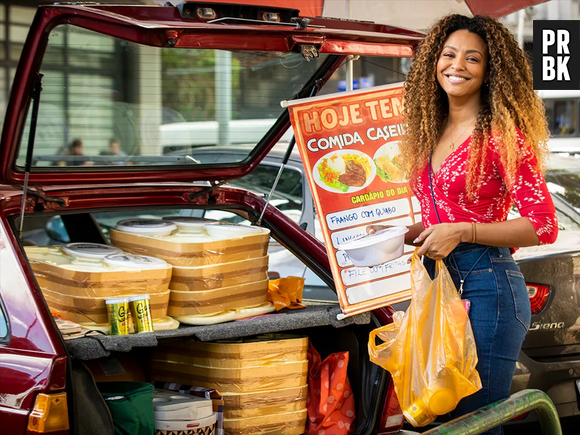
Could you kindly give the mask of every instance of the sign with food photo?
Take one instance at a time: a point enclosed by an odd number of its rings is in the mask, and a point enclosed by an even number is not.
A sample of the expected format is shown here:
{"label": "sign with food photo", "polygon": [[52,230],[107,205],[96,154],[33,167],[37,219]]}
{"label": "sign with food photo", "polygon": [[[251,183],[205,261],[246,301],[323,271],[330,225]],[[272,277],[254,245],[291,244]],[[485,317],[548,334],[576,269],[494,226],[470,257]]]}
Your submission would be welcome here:
{"label": "sign with food photo", "polygon": [[[402,115],[403,103],[403,84],[395,84],[350,92],[283,102],[288,109],[296,140],[314,198],[343,314],[349,316],[395,303],[410,298],[410,278],[407,260],[413,251],[412,247],[403,245],[406,227],[420,220],[420,208],[407,183],[407,174],[402,164],[398,144],[405,132]],[[391,226],[386,230],[367,235],[367,226],[376,224]]]}

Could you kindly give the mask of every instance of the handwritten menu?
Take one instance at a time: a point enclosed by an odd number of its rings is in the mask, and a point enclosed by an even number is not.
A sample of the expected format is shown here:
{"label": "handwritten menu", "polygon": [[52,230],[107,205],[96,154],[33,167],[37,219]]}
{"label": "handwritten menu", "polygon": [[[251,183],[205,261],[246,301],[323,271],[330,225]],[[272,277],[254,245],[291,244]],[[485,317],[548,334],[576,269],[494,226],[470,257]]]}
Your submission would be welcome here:
{"label": "handwritten menu", "polygon": [[373,224],[394,225],[410,225],[420,221],[420,207],[408,184],[398,145],[405,132],[402,116],[403,102],[403,85],[398,84],[286,102],[282,104],[288,107],[298,147],[303,161],[321,225],[343,316],[349,316],[395,303],[410,298],[410,281],[408,259],[413,251],[412,247],[406,246],[404,255],[396,260],[372,267],[354,267],[346,252],[341,249],[341,244],[366,235],[366,226]]}

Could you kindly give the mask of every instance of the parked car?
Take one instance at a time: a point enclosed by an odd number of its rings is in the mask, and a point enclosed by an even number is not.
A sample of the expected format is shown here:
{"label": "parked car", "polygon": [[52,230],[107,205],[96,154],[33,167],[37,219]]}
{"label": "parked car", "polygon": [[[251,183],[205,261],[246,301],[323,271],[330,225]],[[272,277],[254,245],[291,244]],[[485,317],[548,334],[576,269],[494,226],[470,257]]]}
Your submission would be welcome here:
{"label": "parked car", "polygon": [[[561,417],[578,415],[576,392],[577,367],[580,362],[573,354],[579,345],[580,303],[580,276],[577,272],[580,259],[580,161],[573,155],[559,153],[551,155],[551,167],[546,177],[558,214],[560,233],[556,244],[519,249],[515,256],[526,278],[533,312],[531,327],[522,349],[512,385],[512,393],[528,388],[537,388],[547,392],[554,402]],[[282,213],[322,242],[322,236],[306,174],[298,150],[294,148],[270,201]],[[275,276],[305,276],[304,300],[311,301],[338,302],[333,287],[328,285],[308,267],[281,244],[272,239],[269,248],[271,273]],[[255,169],[245,177],[228,181],[230,187],[245,189],[265,198],[271,190],[289,144],[283,140],[274,146]],[[247,146],[232,147],[201,147],[196,150],[196,157],[203,163],[218,163],[241,159],[250,151]],[[167,210],[126,210],[117,212],[93,213],[94,218],[105,232],[114,226],[118,220],[132,218],[157,218],[168,214]],[[26,240],[38,240],[42,244],[56,244],[70,241],[60,217],[52,217],[47,227],[31,231]],[[173,211],[174,215],[200,217],[238,223],[250,223],[238,214],[224,210],[182,209]],[[408,302],[394,305],[394,309],[406,309]],[[526,419],[515,421],[519,423],[536,419],[532,412]],[[562,272],[570,278],[562,280]],[[510,216],[517,217],[517,209]]]}
{"label": "parked car", "polygon": [[[522,348],[512,384],[512,393],[528,388],[540,389],[548,393],[556,406],[560,417],[580,415],[580,388],[578,384],[580,365],[578,354],[580,344],[580,159],[569,153],[556,153],[551,155],[551,163],[546,178],[556,209],[559,222],[559,234],[556,244],[521,248],[514,255],[526,279],[532,310],[532,323]],[[283,172],[274,197],[282,202],[280,207],[283,213],[290,208],[294,213],[293,218],[322,242],[320,226],[315,212],[313,199],[299,154],[295,149]],[[244,186],[257,194],[266,195],[273,185],[288,144],[284,142],[273,148],[257,169],[245,177],[230,181],[230,185],[238,187]],[[304,295],[316,295],[315,299],[335,300],[336,294],[314,275],[310,282],[307,275],[308,290]],[[198,155],[217,161],[242,151],[235,148],[224,150],[213,148],[199,148]],[[292,274],[295,270],[291,261],[279,262],[278,272],[282,275]],[[212,211],[205,211],[198,215],[215,218],[229,218]],[[302,192],[301,203],[299,198],[288,201],[282,199],[288,194]],[[398,310],[404,310],[409,305],[405,302],[392,306]],[[527,419],[517,420],[518,423],[536,419],[532,412]],[[520,216],[514,207],[511,218]]]}
{"label": "parked car", "polygon": [[[522,348],[512,384],[512,393],[528,388],[540,389],[548,393],[556,406],[560,417],[580,415],[577,380],[579,379],[580,359],[577,355],[580,345],[580,159],[569,153],[553,153],[546,179],[555,205],[559,222],[559,234],[556,244],[521,248],[514,255],[526,279],[532,310],[532,322]],[[289,159],[272,198],[280,210],[322,242],[322,236],[315,210],[313,198],[299,154],[295,148]],[[301,263],[293,259],[290,253],[282,248],[275,248],[273,269],[282,276],[297,275],[306,277],[305,299],[336,301],[336,295],[333,290]],[[270,192],[289,143],[282,142],[275,146],[253,172],[239,179],[231,180],[228,184],[233,187],[243,187],[264,197]],[[223,162],[234,155],[244,156],[244,147],[226,148],[207,147],[197,149],[196,154],[202,161]],[[238,223],[241,217],[228,212],[213,210],[193,210],[194,216],[228,220]],[[397,310],[404,310],[409,306],[407,302],[392,306]],[[527,422],[536,418],[532,412],[526,419],[517,420],[516,423]],[[509,218],[520,216],[515,208]]]}
{"label": "parked car", "polygon": [[[241,183],[236,188],[222,184],[252,174],[290,125],[287,112],[280,108],[279,100],[305,97],[315,94],[349,55],[409,56],[423,35],[415,32],[372,24],[319,18],[307,23],[293,10],[218,5],[198,11],[191,1],[176,7],[59,4],[39,7],[15,75],[0,145],[0,425],[5,433],[113,434],[112,419],[89,373],[79,361],[106,356],[114,350],[136,353],[135,346],[144,344],[135,336],[63,341],[25,254],[25,245],[67,237],[70,241],[107,243],[107,223],[130,211],[164,216],[202,210],[208,213],[230,212],[254,225],[265,206],[265,200]],[[368,360],[367,345],[369,331],[392,320],[389,308],[337,322],[338,304],[329,302],[266,319],[248,320],[232,334],[230,326],[219,324],[211,327],[218,335],[228,330],[228,338],[261,332],[292,331],[308,336],[323,357],[336,351],[350,351],[348,372],[357,406],[356,434],[398,432],[404,422],[388,374]],[[188,120],[209,118],[225,125],[220,110],[230,104],[232,117],[260,111],[261,117],[277,119],[271,126],[264,127],[262,138],[244,155],[214,162],[204,161],[193,148],[184,158],[165,157],[157,135],[165,104],[187,113]],[[334,287],[324,245],[299,225],[305,219],[291,219],[293,195],[276,196],[275,201],[282,211],[271,205],[266,209],[262,225],[270,229],[273,239],[305,265],[300,270],[315,274],[331,291]],[[198,327],[183,327],[175,332],[156,333],[145,346],[173,337],[196,336]],[[99,154],[111,137],[119,138],[126,156]],[[224,64],[232,74],[231,82],[223,79]],[[307,313],[323,313],[303,323]]]}
{"label": "parked car", "polygon": [[551,152],[556,153],[580,153],[580,90],[563,91],[557,90],[540,90],[537,95],[543,100],[546,110],[551,137],[548,144]]}

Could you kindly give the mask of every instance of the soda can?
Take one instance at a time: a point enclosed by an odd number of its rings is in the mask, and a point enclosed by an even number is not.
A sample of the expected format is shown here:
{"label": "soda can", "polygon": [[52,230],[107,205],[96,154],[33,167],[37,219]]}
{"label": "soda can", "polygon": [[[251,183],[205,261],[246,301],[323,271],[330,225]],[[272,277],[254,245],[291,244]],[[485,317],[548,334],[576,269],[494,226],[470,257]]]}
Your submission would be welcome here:
{"label": "soda can", "polygon": [[107,309],[110,331],[111,335],[129,335],[129,302],[128,298],[115,298],[113,299],[106,299],[105,301]]}
{"label": "soda can", "polygon": [[133,296],[129,298],[129,305],[134,325],[135,332],[139,333],[144,332],[149,332],[153,331],[150,304],[150,295],[139,295],[137,296]]}

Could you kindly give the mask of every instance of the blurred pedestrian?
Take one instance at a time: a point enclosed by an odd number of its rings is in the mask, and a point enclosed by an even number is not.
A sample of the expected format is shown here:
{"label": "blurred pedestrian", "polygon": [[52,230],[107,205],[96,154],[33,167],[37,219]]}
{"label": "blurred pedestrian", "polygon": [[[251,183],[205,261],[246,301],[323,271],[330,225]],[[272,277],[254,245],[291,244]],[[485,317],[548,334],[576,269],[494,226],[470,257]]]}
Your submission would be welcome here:
{"label": "blurred pedestrian", "polygon": [[93,165],[94,163],[87,159],[80,158],[80,156],[84,156],[84,144],[82,139],[78,138],[72,141],[70,145],[62,147],[57,153],[57,155],[62,156],[69,156],[68,158],[61,161],[56,162],[55,166],[64,166],[69,165],[73,166],[88,165]]}
{"label": "blurred pedestrian", "polygon": [[[109,146],[108,150],[100,153],[100,155],[105,156],[110,156],[127,157],[127,155],[121,148],[121,140],[117,138],[112,138],[109,142]],[[114,165],[126,165],[125,159],[113,162]]]}
{"label": "blurred pedestrian", "polygon": [[[548,152],[547,141],[549,135],[543,104],[534,92],[531,70],[525,55],[510,32],[498,21],[489,17],[450,15],[437,22],[416,50],[405,87],[406,136],[399,145],[410,174],[410,183],[421,205],[422,222],[409,226],[406,243],[420,245],[418,253],[425,256],[424,263],[431,276],[435,274],[435,260],[444,259],[462,298],[470,300],[471,308],[469,314],[478,352],[478,371],[484,388],[460,402],[451,417],[457,417],[508,396],[516,362],[530,323],[531,313],[526,284],[509,248],[551,243],[555,241],[558,229],[554,206],[542,173]],[[512,204],[516,205],[521,217],[506,221]],[[367,229],[371,233],[384,227],[375,224]],[[485,433],[500,434],[503,428],[499,427]]]}
{"label": "blurred pedestrian", "polygon": [[84,144],[82,139],[75,139],[70,146],[70,155],[75,158],[70,162],[70,165],[75,166],[92,166],[94,163],[91,161],[81,157],[84,157]]}

